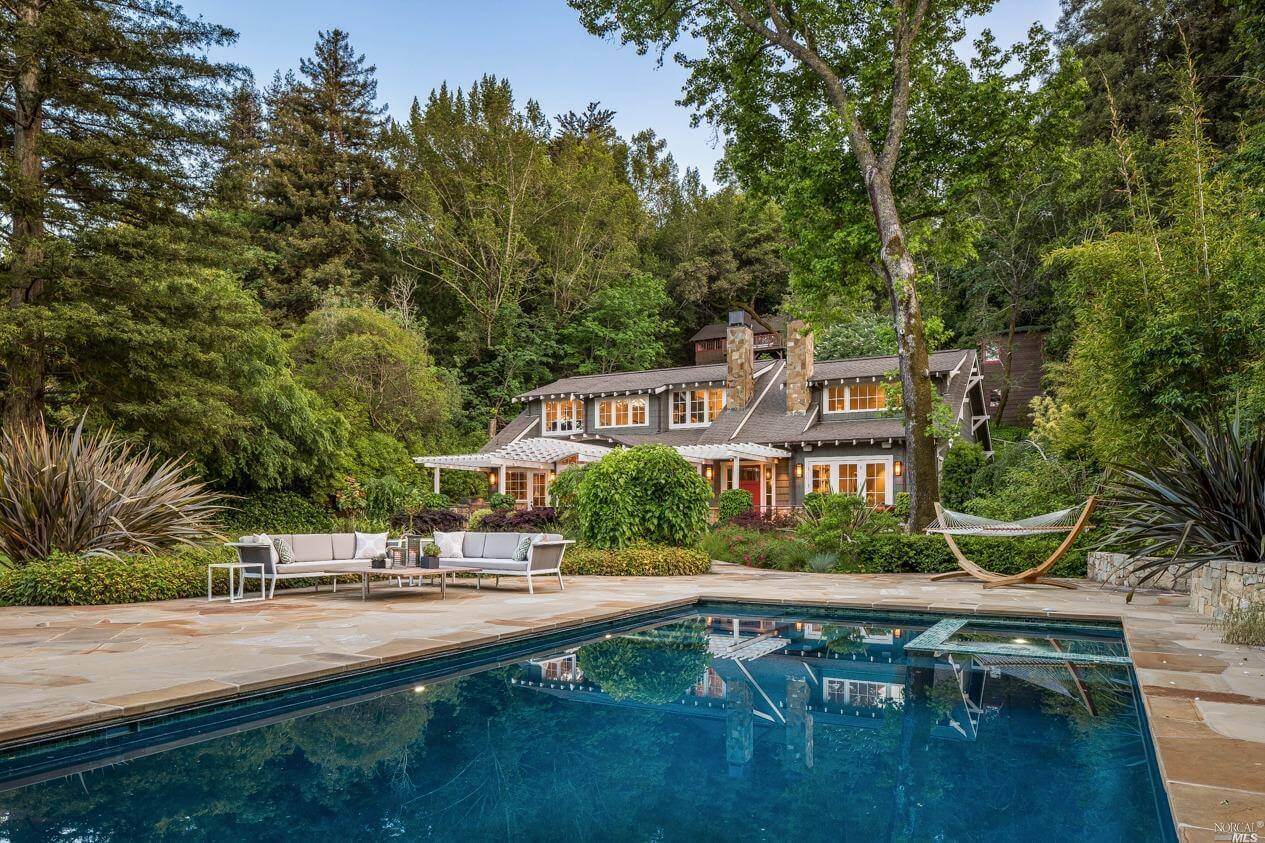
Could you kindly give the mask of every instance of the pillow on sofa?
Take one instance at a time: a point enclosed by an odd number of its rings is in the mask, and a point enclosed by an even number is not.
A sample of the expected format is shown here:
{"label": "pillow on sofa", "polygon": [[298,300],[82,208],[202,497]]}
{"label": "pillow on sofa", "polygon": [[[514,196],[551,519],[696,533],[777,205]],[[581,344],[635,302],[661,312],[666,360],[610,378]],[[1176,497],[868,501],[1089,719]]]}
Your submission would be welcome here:
{"label": "pillow on sofa", "polygon": [[273,537],[272,542],[277,557],[277,561],[281,564],[288,564],[295,562],[295,557],[292,549],[288,543],[283,539],[279,537]]}
{"label": "pillow on sofa", "polygon": [[387,532],[375,534],[355,532],[355,542],[354,559],[372,559],[386,553]]}
{"label": "pillow on sofa", "polygon": [[463,542],[466,532],[433,532],[432,541],[440,548],[440,557],[449,559],[464,558],[463,549]]}
{"label": "pillow on sofa", "polygon": [[534,542],[535,537],[531,535],[523,535],[520,540],[511,558],[515,561],[526,561],[531,547]]}
{"label": "pillow on sofa", "polygon": [[260,534],[254,537],[256,543],[269,545],[270,549],[271,563],[274,565],[278,563],[280,557],[277,549],[273,543],[272,538],[266,534]]}

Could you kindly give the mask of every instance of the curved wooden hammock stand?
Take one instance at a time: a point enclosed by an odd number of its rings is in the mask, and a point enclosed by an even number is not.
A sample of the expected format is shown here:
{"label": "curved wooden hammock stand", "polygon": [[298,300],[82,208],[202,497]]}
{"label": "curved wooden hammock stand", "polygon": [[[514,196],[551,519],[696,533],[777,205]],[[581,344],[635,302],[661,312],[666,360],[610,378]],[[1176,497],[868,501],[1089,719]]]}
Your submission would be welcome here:
{"label": "curved wooden hammock stand", "polygon": [[1097,499],[1091,495],[1084,505],[1083,510],[1071,526],[1026,528],[1018,524],[1006,525],[996,522],[955,530],[959,534],[965,534],[1000,537],[1047,532],[1068,532],[1063,540],[1047,559],[1035,566],[1014,575],[999,574],[986,570],[965,556],[955,541],[952,528],[940,503],[935,503],[939,526],[927,530],[943,535],[961,570],[935,575],[930,579],[937,580],[968,576],[982,581],[984,589],[1024,584],[1041,584],[1070,589],[1078,588],[1075,584],[1051,579],[1045,576],[1066,553],[1083,530],[1089,526],[1089,520]]}

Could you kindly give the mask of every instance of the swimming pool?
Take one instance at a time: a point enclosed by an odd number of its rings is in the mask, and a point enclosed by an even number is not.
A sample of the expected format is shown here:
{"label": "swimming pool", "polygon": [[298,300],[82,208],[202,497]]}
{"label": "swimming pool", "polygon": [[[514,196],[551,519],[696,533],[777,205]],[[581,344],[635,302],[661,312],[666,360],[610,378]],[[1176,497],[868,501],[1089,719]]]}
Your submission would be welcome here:
{"label": "swimming pool", "polygon": [[1176,840],[1119,627],[756,606],[705,604],[463,653],[84,733],[0,752],[0,840],[359,840],[363,839],[876,840]]}

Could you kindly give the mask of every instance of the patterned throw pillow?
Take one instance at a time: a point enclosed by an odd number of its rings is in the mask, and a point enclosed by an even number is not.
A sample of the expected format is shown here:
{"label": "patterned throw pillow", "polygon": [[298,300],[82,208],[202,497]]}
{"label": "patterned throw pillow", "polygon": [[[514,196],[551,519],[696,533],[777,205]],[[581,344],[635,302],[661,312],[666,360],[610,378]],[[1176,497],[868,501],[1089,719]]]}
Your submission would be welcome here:
{"label": "patterned throw pillow", "polygon": [[531,547],[533,543],[534,536],[528,535],[524,535],[520,540],[516,548],[512,557],[514,561],[526,561]]}
{"label": "patterned throw pillow", "polygon": [[295,559],[293,551],[287,542],[278,537],[272,539],[272,543],[275,549],[277,557],[277,561],[281,564],[286,564],[293,563]]}
{"label": "patterned throw pillow", "polygon": [[385,555],[388,533],[368,533],[354,532],[354,548],[353,559],[372,559]]}

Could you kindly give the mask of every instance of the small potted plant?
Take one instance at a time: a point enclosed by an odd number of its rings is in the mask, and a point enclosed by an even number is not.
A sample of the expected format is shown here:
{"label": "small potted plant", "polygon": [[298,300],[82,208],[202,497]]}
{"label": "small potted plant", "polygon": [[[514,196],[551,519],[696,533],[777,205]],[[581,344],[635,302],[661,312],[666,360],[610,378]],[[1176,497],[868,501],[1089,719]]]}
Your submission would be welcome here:
{"label": "small potted plant", "polygon": [[385,553],[380,553],[371,558],[370,563],[370,567],[374,569],[385,569],[387,566],[387,557]]}
{"label": "small potted plant", "polygon": [[422,555],[419,561],[420,567],[431,568],[439,568],[440,549],[437,544],[430,542],[424,546]]}

